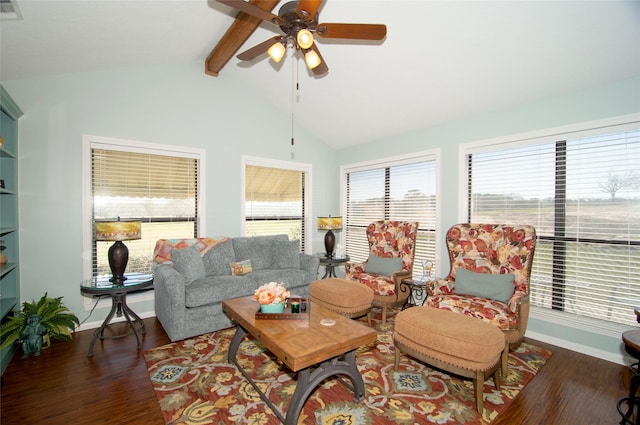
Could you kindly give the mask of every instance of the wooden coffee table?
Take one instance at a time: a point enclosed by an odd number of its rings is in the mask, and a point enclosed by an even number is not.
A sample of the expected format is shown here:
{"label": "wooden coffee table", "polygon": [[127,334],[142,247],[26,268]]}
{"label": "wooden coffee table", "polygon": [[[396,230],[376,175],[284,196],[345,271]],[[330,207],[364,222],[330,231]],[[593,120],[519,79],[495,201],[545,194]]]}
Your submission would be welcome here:
{"label": "wooden coffee table", "polygon": [[[295,425],[306,401],[318,385],[328,377],[346,375],[352,380],[352,387],[342,380],[354,393],[356,403],[361,401],[365,394],[364,382],[356,366],[355,352],[358,347],[375,342],[377,337],[377,331],[361,323],[344,317],[311,302],[309,320],[255,320],[255,314],[259,308],[259,304],[249,296],[223,301],[222,309],[238,326],[229,348],[228,358],[240,371],[284,424]],[[297,384],[286,413],[286,417],[273,405],[248,374],[238,363],[236,356],[240,343],[247,334],[258,340],[290,369],[297,374]],[[327,326],[320,323],[323,319],[335,320],[335,325]]]}

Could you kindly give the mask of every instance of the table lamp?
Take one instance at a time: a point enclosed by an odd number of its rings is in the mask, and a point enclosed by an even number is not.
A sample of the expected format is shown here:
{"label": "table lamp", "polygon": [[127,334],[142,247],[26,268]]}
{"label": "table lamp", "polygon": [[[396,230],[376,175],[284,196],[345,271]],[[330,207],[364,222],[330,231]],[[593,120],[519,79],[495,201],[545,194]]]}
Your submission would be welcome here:
{"label": "table lamp", "polygon": [[318,217],[318,230],[327,230],[327,232],[324,239],[324,243],[327,257],[330,258],[333,256],[335,241],[335,236],[333,230],[337,231],[342,230],[342,216],[334,217],[329,216],[327,217]]}
{"label": "table lamp", "polygon": [[118,217],[117,221],[95,221],[95,241],[115,241],[108,251],[108,260],[111,270],[113,276],[108,280],[115,285],[122,286],[127,278],[123,276],[128,262],[129,252],[128,247],[121,241],[141,239],[141,222],[137,220],[121,221]]}

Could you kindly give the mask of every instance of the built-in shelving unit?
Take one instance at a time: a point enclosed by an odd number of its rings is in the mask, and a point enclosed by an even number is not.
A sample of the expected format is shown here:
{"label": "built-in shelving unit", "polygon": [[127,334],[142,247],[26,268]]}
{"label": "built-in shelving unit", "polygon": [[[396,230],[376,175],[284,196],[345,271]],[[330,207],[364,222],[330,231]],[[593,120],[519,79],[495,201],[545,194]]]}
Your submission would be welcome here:
{"label": "built-in shelving unit", "polygon": [[[2,253],[8,261],[0,266],[0,320],[5,321],[12,310],[19,308],[20,300],[19,255],[18,196],[18,122],[23,113],[6,91],[0,85],[0,135],[2,139],[2,146],[0,146],[0,237],[2,249]],[[0,351],[0,373],[4,372],[15,351],[15,346]]]}

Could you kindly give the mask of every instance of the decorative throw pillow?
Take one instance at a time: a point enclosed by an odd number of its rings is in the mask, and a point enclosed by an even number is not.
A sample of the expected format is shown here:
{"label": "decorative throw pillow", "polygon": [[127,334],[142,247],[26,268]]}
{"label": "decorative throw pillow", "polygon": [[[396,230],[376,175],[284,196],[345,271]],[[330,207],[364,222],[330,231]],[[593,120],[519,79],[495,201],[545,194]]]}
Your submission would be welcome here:
{"label": "decorative throw pillow", "polygon": [[171,256],[174,268],[185,277],[186,285],[205,277],[205,273],[204,264],[200,252],[196,246],[189,246],[191,247],[181,249],[179,248],[175,248],[171,250]]}
{"label": "decorative throw pillow", "polygon": [[464,269],[459,267],[456,272],[455,285],[455,293],[482,297],[497,300],[506,303],[512,295],[515,289],[514,284],[515,274],[496,274],[478,273]]}
{"label": "decorative throw pillow", "polygon": [[231,262],[230,264],[232,275],[243,275],[249,273],[253,271],[251,260],[243,260],[245,261],[237,262]]}
{"label": "decorative throw pillow", "polygon": [[233,247],[236,260],[245,259],[251,259],[253,270],[263,270],[272,269],[272,254],[273,248],[272,243],[277,240],[281,240],[288,241],[288,236],[284,234],[280,235],[272,235],[245,237],[240,237],[232,238]]}
{"label": "decorative throw pillow", "polygon": [[300,269],[300,244],[299,240],[294,240],[292,241],[272,241],[272,269]]}
{"label": "decorative throw pillow", "polygon": [[393,272],[397,272],[402,270],[402,258],[397,258],[379,257],[373,254],[370,254],[366,264],[365,269],[367,273],[372,273],[381,274],[386,276],[390,276]]}
{"label": "decorative throw pillow", "polygon": [[236,258],[231,239],[228,239],[209,250],[202,258],[205,268],[205,272],[207,276],[216,276],[231,275],[230,263],[235,261]]}
{"label": "decorative throw pillow", "polygon": [[212,248],[219,244],[228,240],[228,238],[223,236],[219,239],[207,238],[168,239],[160,239],[157,241],[154,249],[153,260],[155,264],[166,264],[171,265],[172,261],[171,250],[175,248],[183,249],[193,245],[197,248],[202,256]]}

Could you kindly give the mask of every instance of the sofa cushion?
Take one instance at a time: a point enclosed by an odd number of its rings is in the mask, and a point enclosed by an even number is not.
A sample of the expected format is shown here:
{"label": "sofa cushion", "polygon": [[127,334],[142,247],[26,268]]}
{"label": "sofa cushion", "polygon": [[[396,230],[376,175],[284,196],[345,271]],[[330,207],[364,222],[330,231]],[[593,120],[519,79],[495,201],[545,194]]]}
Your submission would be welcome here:
{"label": "sofa cushion", "polygon": [[456,272],[455,283],[455,293],[476,296],[500,301],[506,303],[512,295],[515,288],[514,284],[515,274],[500,274],[478,273],[462,268],[458,268]]}
{"label": "sofa cushion", "polygon": [[245,276],[229,276],[208,276],[196,281],[185,287],[185,306],[188,308],[194,308],[221,302],[228,299],[245,296],[252,295],[257,288],[255,281]]}
{"label": "sofa cushion", "polygon": [[402,258],[379,257],[373,254],[370,254],[365,267],[366,272],[369,273],[381,274],[386,276],[390,276],[394,272],[398,272],[402,270]]}
{"label": "sofa cushion", "polygon": [[250,273],[246,276],[254,280],[257,284],[259,286],[265,283],[272,282],[274,281],[279,283],[283,283],[286,288],[290,290],[302,286],[308,285],[312,277],[306,272],[300,269],[273,269],[271,270],[261,270]]}
{"label": "sofa cushion", "polygon": [[468,295],[428,295],[424,305],[434,308],[451,311],[480,319],[493,325],[502,330],[514,330],[518,329],[519,323],[519,319],[518,315],[510,311],[507,304],[493,299]]}
{"label": "sofa cushion", "polygon": [[171,251],[171,256],[174,268],[181,274],[184,276],[186,285],[188,285],[197,280],[205,277],[205,270],[202,258],[199,249],[194,245],[187,248],[173,248]]}
{"label": "sofa cushion", "polygon": [[203,260],[206,276],[212,276],[231,275],[231,270],[230,263],[235,261],[235,255],[231,239],[228,239],[209,250],[203,257]]}
{"label": "sofa cushion", "polygon": [[274,269],[300,269],[300,240],[294,240],[292,241],[272,241],[272,261],[271,268]]}
{"label": "sofa cushion", "polygon": [[243,260],[245,261],[235,262],[231,262],[230,264],[231,270],[231,274],[234,276],[244,275],[253,271],[251,260]]}
{"label": "sofa cushion", "polygon": [[287,235],[272,235],[268,236],[238,237],[232,239],[234,253],[236,258],[232,261],[238,261],[251,260],[254,271],[261,270],[270,269],[272,261],[272,242],[276,240],[288,240]]}

